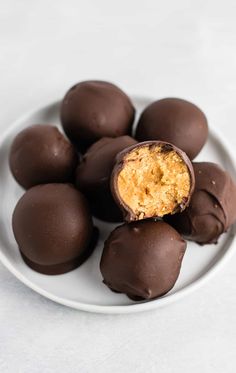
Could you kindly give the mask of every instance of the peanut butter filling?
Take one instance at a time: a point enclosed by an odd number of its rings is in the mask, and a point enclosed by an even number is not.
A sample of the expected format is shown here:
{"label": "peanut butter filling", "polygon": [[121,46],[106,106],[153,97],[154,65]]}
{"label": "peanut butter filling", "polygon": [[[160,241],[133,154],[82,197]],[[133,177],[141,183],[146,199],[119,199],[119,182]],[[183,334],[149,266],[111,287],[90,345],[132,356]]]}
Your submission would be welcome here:
{"label": "peanut butter filling", "polygon": [[124,158],[124,164],[118,176],[117,183],[118,191],[121,199],[136,216],[137,220],[155,216],[161,217],[167,214],[174,212],[177,207],[187,199],[190,191],[191,181],[188,168],[183,160],[176,151],[172,150],[165,151],[161,146],[145,146],[135,149],[129,153]]}

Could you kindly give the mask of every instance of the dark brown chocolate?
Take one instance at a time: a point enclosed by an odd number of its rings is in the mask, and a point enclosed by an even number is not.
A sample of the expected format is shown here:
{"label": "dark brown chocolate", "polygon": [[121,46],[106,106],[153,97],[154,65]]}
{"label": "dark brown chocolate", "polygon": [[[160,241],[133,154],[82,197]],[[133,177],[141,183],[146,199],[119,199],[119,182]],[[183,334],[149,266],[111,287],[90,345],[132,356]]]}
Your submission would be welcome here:
{"label": "dark brown chocolate", "polygon": [[119,88],[113,84],[102,81],[85,81],[77,84],[70,89],[66,94],[61,105],[61,121],[65,132],[69,138],[77,147],[79,151],[83,152],[96,141],[103,137],[117,137],[125,135],[131,135],[135,112],[132,102],[126,94]]}
{"label": "dark brown chocolate", "polygon": [[78,166],[76,172],[76,184],[78,188],[87,198],[90,204],[93,215],[94,215],[100,219],[111,222],[118,222],[123,220],[121,211],[114,200],[110,190],[110,178],[116,155],[122,150],[136,143],[134,139],[128,136],[122,136],[115,138],[102,138],[92,145],[87,151],[83,157],[81,162]]}
{"label": "dark brown chocolate", "polygon": [[186,247],[186,243],[177,232],[169,225],[162,221],[145,220],[122,225],[113,230],[105,243],[100,265],[101,272],[105,283],[111,290],[118,292],[124,293],[130,298],[134,300],[147,300],[159,297],[167,293],[174,285],[179,275],[182,261]]}
{"label": "dark brown chocolate", "polygon": [[85,261],[91,253],[95,246],[98,233],[93,227],[92,220],[87,203],[83,195],[70,184],[46,184],[33,187],[26,192],[18,202],[14,210],[12,222],[15,238],[23,258],[28,265],[33,269],[41,273],[53,275],[67,272],[77,267]]}
{"label": "dark brown chocolate", "polygon": [[207,140],[208,132],[208,126],[206,117],[202,111],[195,105],[187,101],[176,98],[165,98],[151,103],[142,113],[138,123],[135,136],[138,141],[159,140],[171,143],[184,151],[188,155],[191,160],[195,158],[200,151]]}
{"label": "dark brown chocolate", "polygon": [[73,146],[55,126],[47,125],[34,125],[22,130],[15,138],[12,144],[9,157],[9,162],[11,171],[17,182],[26,189],[39,184],[67,182],[71,182],[78,162],[78,158],[75,150]]}
{"label": "dark brown chocolate", "polygon": [[202,245],[204,244],[217,243],[219,237],[222,233],[227,231],[230,226],[236,221],[236,186],[229,173],[220,168],[218,165],[208,162],[200,162],[198,163],[193,163],[196,181],[195,191],[194,192],[189,207],[182,213],[171,216],[167,216],[166,219],[172,226],[188,239],[196,242]]}
{"label": "dark brown chocolate", "polygon": [[[143,171],[141,171],[141,167],[142,155],[139,154],[140,149],[147,148],[150,152],[157,148],[161,148],[160,152],[167,157],[169,153],[176,154],[179,160],[175,162],[181,161],[187,172],[186,176],[189,180],[189,189],[179,202],[176,200],[171,211],[172,214],[182,211],[187,207],[194,189],[195,179],[192,164],[186,154],[175,146],[171,144],[160,141],[147,141],[132,146],[122,151],[117,155],[116,160],[111,177],[111,190],[117,203],[123,211],[124,219],[127,222],[149,218],[162,217],[167,213],[164,204],[163,209],[163,214],[145,212],[141,209],[145,207],[145,196],[136,195],[136,191],[140,191],[144,189],[148,196],[149,200],[153,205],[158,207],[162,203],[158,194],[152,194],[150,185],[154,188],[156,183],[164,184],[168,187],[168,180],[164,179],[169,175],[165,175],[164,171],[158,169],[158,162],[154,159],[154,166],[157,166],[154,170],[147,168],[150,163],[148,157],[145,162]],[[128,189],[131,185],[131,198],[136,198],[140,207],[140,211],[134,211],[128,203],[122,198],[119,185],[119,178],[126,165],[131,164],[132,161],[138,163],[137,169],[132,169],[130,174],[126,175],[125,180],[127,183],[127,188],[124,189],[124,195],[127,197],[129,193]],[[181,175],[177,170],[175,177],[176,177],[176,183],[174,186],[174,191],[176,192],[180,186],[180,182],[182,182]],[[135,174],[137,180],[136,190],[133,187],[132,179]],[[163,194],[169,194],[172,199],[173,189],[165,191]],[[170,168],[168,171],[171,175],[174,165],[170,164]],[[148,178],[148,177],[152,177],[151,184]]]}

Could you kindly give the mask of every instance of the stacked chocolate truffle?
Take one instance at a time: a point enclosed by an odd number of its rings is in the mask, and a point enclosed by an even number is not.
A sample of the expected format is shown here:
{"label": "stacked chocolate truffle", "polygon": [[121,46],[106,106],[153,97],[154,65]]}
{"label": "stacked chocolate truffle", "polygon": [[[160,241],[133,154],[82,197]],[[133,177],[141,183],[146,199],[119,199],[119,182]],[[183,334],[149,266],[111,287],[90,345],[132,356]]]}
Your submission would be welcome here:
{"label": "stacked chocolate truffle", "polygon": [[74,175],[78,162],[78,156],[74,148],[71,144],[56,127],[49,125],[35,125],[25,129],[18,134],[12,143],[9,160],[10,168],[15,178],[21,186],[27,190],[18,202],[15,208],[12,221],[14,234],[24,261],[33,269],[39,272],[47,274],[59,274],[67,272],[79,266],[91,253],[95,245],[98,234],[97,229],[93,227],[92,217],[86,199],[73,185]]}
{"label": "stacked chocolate truffle", "polygon": [[93,225],[92,216],[107,222],[123,223],[112,231],[105,242],[100,267],[105,284],[113,291],[124,293],[133,300],[147,300],[163,296],[173,287],[179,275],[187,244],[184,237],[202,244],[217,242],[218,237],[230,227],[236,219],[236,187],[230,175],[214,163],[191,163],[207,141],[208,129],[206,117],[198,107],[187,101],[175,98],[161,99],[145,108],[139,119],[135,133],[133,126],[135,110],[130,98],[119,88],[113,84],[101,81],[86,81],[73,86],[66,94],[61,105],[61,117],[62,127],[69,140],[55,127],[48,125],[35,125],[20,132],[13,142],[10,153],[10,168],[16,180],[27,190],[16,206],[13,215],[13,231],[23,259],[33,269],[44,274],[61,274],[76,268],[88,258],[96,246],[98,231]]}

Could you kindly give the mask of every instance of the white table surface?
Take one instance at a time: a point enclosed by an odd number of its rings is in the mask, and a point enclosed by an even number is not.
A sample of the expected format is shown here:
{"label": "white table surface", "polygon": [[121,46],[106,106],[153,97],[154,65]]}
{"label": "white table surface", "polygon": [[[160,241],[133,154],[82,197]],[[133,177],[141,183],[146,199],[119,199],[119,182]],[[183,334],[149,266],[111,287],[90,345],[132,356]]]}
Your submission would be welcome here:
{"label": "white table surface", "polygon": [[[89,78],[96,78],[114,81],[130,93],[144,94],[155,97],[178,96],[196,102],[207,114],[210,126],[220,128],[235,148],[236,141],[236,2],[212,0],[183,1],[89,0],[62,1],[0,0],[0,128],[3,132],[12,122],[27,111],[60,97],[75,82]],[[236,254],[232,259],[205,287],[186,298],[170,306],[147,313],[121,316],[97,315],[76,311],[56,304],[31,291],[18,281],[0,264],[0,373],[78,372],[83,373],[147,373],[151,372],[232,373],[236,370]]]}

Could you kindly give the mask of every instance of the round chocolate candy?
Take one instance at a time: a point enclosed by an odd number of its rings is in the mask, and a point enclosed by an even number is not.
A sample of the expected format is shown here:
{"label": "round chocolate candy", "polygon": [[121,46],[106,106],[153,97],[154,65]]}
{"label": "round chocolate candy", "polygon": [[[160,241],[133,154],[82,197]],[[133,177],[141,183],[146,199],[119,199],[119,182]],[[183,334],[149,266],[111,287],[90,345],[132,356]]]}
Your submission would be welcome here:
{"label": "round chocolate candy", "polygon": [[194,187],[194,174],[191,162],[183,151],[171,144],[159,141],[150,141],[137,144],[126,149],[118,154],[111,178],[111,186],[114,198],[123,210],[125,220],[128,221],[140,220],[153,217],[162,217],[167,214],[173,214],[177,212],[182,211],[188,206]]}
{"label": "round chocolate candy", "polygon": [[79,190],[80,190],[84,193],[88,200],[93,214],[100,219],[111,222],[117,222],[122,221],[122,212],[115,202],[110,190],[110,178],[116,155],[122,150],[136,143],[134,139],[128,136],[122,136],[115,138],[102,138],[92,145],[87,151],[83,157],[81,162],[78,166],[76,172],[76,184]]}
{"label": "round chocolate candy", "polygon": [[20,199],[15,208],[12,221],[14,235],[23,258],[30,267],[38,272],[51,275],[65,273],[77,267],[85,261],[91,253],[96,243],[98,232],[93,227],[92,220],[87,203],[83,195],[70,184],[45,184],[33,187],[26,192]]}
{"label": "round chocolate candy", "polygon": [[166,221],[170,224],[188,239],[196,242],[200,244],[217,243],[219,236],[229,228],[236,220],[236,186],[229,173],[223,170],[216,164],[208,162],[200,162],[198,163],[193,163],[196,181],[195,190],[193,194],[189,205],[184,212],[171,216],[166,216]]}
{"label": "round chocolate candy", "polygon": [[26,189],[38,184],[68,182],[72,181],[75,169],[78,162],[78,158],[75,150],[73,146],[56,127],[49,125],[34,125],[22,130],[15,138],[10,149],[9,162],[11,171],[14,177],[19,184]]}
{"label": "round chocolate candy", "polygon": [[87,148],[102,137],[117,137],[125,135],[130,135],[132,131],[132,125],[134,120],[135,110],[129,97],[119,88],[113,84],[102,81],[84,81],[72,87],[66,94],[61,105],[61,121],[65,132],[69,138],[78,148],[80,152],[85,152]]}
{"label": "round chocolate candy", "polygon": [[191,160],[195,158],[206,142],[208,134],[208,126],[206,117],[202,111],[195,105],[182,99],[174,98],[165,98],[151,103],[142,113],[138,123],[135,136],[138,141],[157,140],[165,141],[173,144],[185,152]]}
{"label": "round chocolate candy", "polygon": [[130,298],[134,300],[147,300],[159,297],[167,293],[174,285],[179,275],[182,261],[186,248],[186,243],[181,237],[176,230],[166,223],[161,221],[146,220],[122,225],[113,230],[105,243],[100,265],[101,272],[105,283],[110,289],[116,292],[124,293]]}

